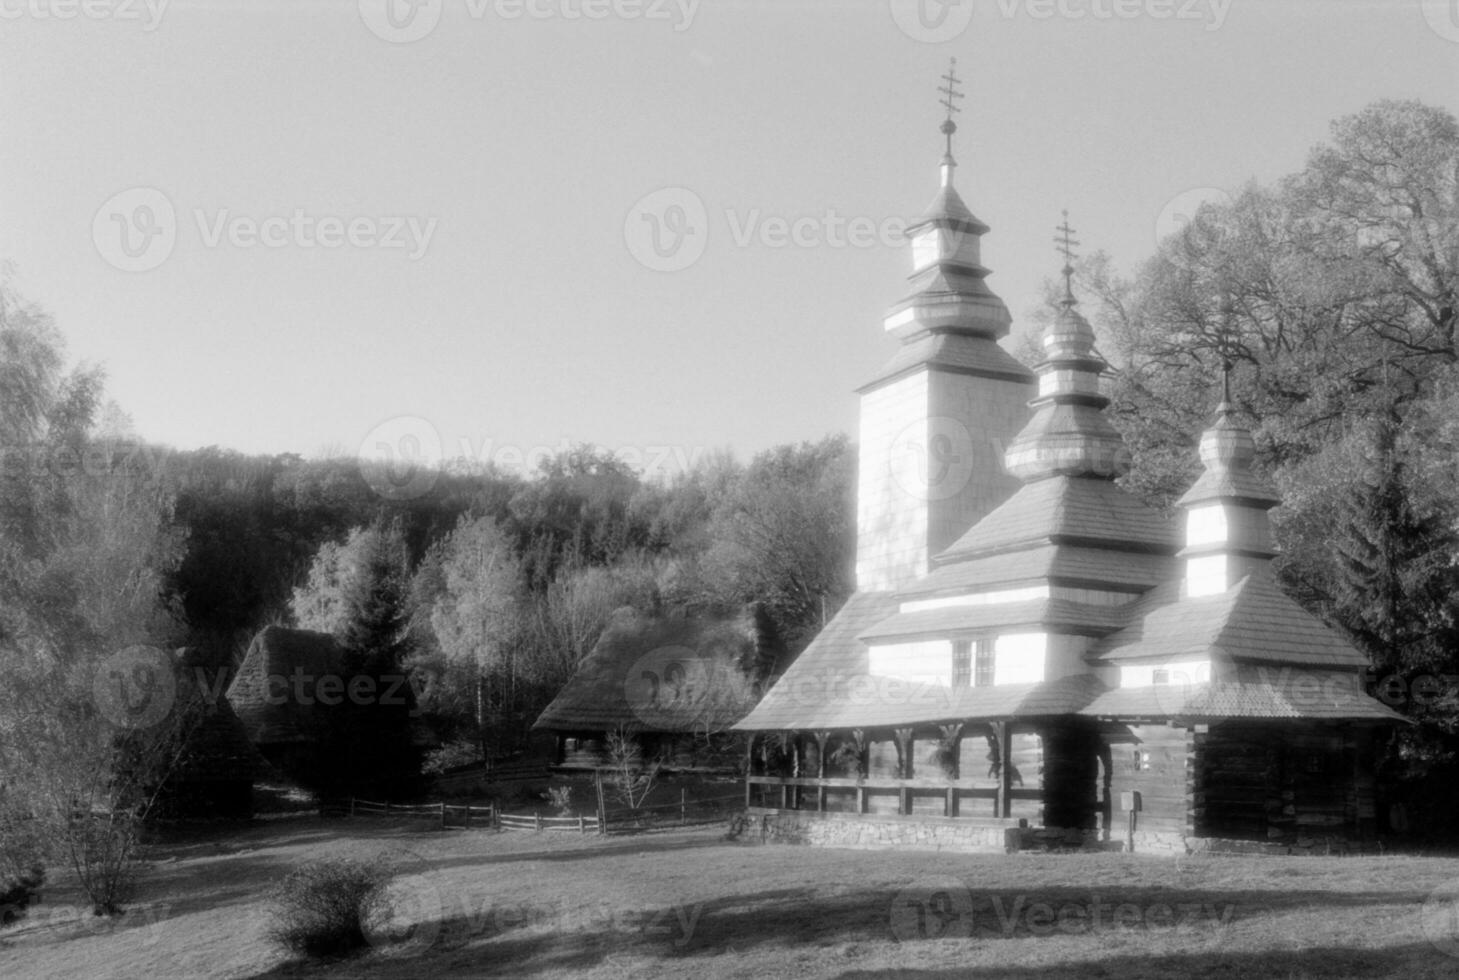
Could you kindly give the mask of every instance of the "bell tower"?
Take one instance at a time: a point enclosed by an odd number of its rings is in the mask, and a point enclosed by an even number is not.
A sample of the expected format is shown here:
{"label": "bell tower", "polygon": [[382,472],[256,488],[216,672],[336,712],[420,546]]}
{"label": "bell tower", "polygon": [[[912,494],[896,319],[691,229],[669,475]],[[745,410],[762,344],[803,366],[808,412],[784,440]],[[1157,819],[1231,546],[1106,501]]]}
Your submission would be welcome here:
{"label": "bell tower", "polygon": [[1004,468],[1003,453],[1027,420],[1034,376],[996,343],[1009,332],[1011,318],[1003,301],[985,284],[990,270],[981,264],[981,237],[991,229],[974,216],[955,189],[952,141],[961,93],[954,60],[940,87],[945,143],[937,195],[922,216],[907,229],[912,258],[911,289],[885,316],[884,329],[901,343],[894,357],[860,390],[857,577],[858,590],[896,590],[929,571],[930,559],[1021,486]]}

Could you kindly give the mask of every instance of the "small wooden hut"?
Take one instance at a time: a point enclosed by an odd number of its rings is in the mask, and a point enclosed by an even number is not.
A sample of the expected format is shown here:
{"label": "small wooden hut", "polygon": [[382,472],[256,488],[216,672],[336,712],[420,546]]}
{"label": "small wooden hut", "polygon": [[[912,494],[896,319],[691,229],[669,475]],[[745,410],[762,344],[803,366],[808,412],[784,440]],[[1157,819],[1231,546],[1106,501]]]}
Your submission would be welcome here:
{"label": "small wooden hut", "polygon": [[741,756],[724,734],[748,713],[760,696],[764,684],[778,668],[784,652],[765,614],[754,606],[732,616],[696,615],[653,616],[625,607],[618,611],[589,655],[532,727],[556,735],[556,762],[568,768],[598,768],[610,765],[609,740],[616,733],[635,740],[645,758],[660,758],[667,767],[679,769],[733,769]]}

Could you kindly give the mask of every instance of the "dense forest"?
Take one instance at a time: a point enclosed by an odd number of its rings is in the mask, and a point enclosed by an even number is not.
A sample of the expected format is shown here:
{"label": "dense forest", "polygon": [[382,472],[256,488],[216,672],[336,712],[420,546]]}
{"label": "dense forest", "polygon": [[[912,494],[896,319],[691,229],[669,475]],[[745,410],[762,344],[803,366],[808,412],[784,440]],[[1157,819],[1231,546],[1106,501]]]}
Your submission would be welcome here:
{"label": "dense forest", "polygon": [[[147,444],[107,400],[100,370],[68,366],[61,332],[44,311],[17,294],[7,278],[0,288],[0,648],[11,682],[0,696],[0,776],[61,808],[113,767],[115,744],[96,744],[90,676],[104,657],[131,644],[196,648],[208,664],[231,670],[255,632],[271,622],[328,631],[369,659],[411,671],[438,744],[434,765],[516,749],[536,713],[591,648],[614,609],[727,610],[758,602],[792,652],[803,646],[852,589],[855,449],[844,436],[773,448],[743,462],[721,452],[670,478],[648,480],[611,453],[586,444],[558,454],[527,475],[451,462],[423,495],[395,500],[360,460],[245,455],[217,447],[185,452]],[[1256,433],[1262,467],[1282,488],[1280,573],[1297,598],[1368,652],[1384,698],[1420,723],[1394,735],[1384,765],[1415,797],[1448,793],[1458,774],[1459,683],[1416,697],[1415,679],[1459,674],[1459,346],[1455,338],[1459,269],[1459,128],[1451,114],[1416,102],[1380,102],[1339,121],[1300,171],[1205,207],[1132,273],[1098,252],[1077,263],[1076,286],[1111,365],[1112,413],[1132,453],[1128,489],[1167,507],[1196,475],[1196,444],[1228,372],[1234,401]]]}

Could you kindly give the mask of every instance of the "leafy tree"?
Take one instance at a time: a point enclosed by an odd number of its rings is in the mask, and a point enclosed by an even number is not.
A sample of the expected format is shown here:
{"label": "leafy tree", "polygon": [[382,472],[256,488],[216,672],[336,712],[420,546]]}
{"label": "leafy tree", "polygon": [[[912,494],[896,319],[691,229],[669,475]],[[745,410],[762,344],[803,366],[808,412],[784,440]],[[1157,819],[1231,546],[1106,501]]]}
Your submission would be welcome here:
{"label": "leafy tree", "polygon": [[729,493],[716,505],[709,535],[713,542],[704,558],[704,577],[710,594],[724,604],[734,606],[757,601],[763,604],[781,635],[793,646],[806,641],[849,595],[854,557],[854,453],[846,436],[832,436],[815,443],[777,447],[757,455]]}

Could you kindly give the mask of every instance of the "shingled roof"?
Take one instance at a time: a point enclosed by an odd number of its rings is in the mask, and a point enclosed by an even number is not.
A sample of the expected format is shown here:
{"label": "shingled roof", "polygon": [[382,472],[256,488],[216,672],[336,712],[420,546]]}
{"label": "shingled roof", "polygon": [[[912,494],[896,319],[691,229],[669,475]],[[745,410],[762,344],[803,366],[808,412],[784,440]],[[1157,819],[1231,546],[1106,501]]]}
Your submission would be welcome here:
{"label": "shingled roof", "polygon": [[1045,543],[1094,544],[1118,550],[1143,551],[1158,554],[1173,554],[1179,546],[1174,522],[1106,479],[1058,476],[1028,483],[933,559],[939,565]]}
{"label": "shingled roof", "polygon": [[1112,689],[1100,695],[1079,711],[1081,715],[1103,719],[1179,719],[1194,721],[1233,719],[1299,719],[1336,721],[1409,722],[1407,718],[1366,694],[1361,688],[1359,675],[1352,671],[1316,670],[1293,671],[1289,668],[1262,671],[1240,670],[1234,680]]}
{"label": "shingled roof", "polygon": [[764,615],[750,608],[735,616],[650,616],[626,607],[618,611],[591,652],[532,727],[560,731],[724,731],[743,717],[760,695],[760,682],[775,670],[783,651]]}
{"label": "shingled roof", "polygon": [[910,340],[899,347],[893,356],[871,379],[857,390],[864,392],[925,366],[946,371],[1027,383],[1032,387],[1034,379],[1030,371],[995,343],[988,343],[986,339],[951,333],[934,333]]}
{"label": "shingled roof", "polygon": [[733,727],[739,730],[787,730],[805,727],[800,720],[809,692],[822,691],[821,700],[831,702],[838,687],[844,692],[844,683],[853,677],[867,675],[869,661],[867,648],[857,635],[898,610],[897,600],[892,593],[880,591],[855,592],[830,621],[789,667],[749,715]]}
{"label": "shingled roof", "polygon": [[316,726],[313,691],[320,678],[345,674],[343,652],[332,636],[319,632],[268,625],[255,636],[227,692],[227,698],[255,744],[268,745],[311,741]]}
{"label": "shingled roof", "polygon": [[1263,566],[1223,593],[1193,598],[1180,598],[1180,582],[1167,583],[1137,602],[1132,609],[1128,627],[1104,640],[1089,656],[1091,661],[1111,663],[1166,661],[1208,656],[1231,662],[1258,662],[1319,667],[1362,668],[1369,662],[1361,652],[1286,596],[1275,581],[1269,567]]}
{"label": "shingled roof", "polygon": [[994,588],[1010,588],[1047,583],[1054,586],[1144,592],[1169,579],[1175,572],[1175,558],[1165,555],[1051,544],[988,557],[944,564],[898,593],[901,599],[922,598],[942,594],[962,594]]}

